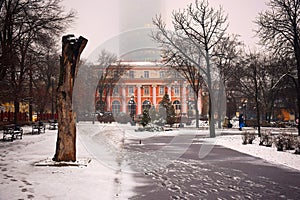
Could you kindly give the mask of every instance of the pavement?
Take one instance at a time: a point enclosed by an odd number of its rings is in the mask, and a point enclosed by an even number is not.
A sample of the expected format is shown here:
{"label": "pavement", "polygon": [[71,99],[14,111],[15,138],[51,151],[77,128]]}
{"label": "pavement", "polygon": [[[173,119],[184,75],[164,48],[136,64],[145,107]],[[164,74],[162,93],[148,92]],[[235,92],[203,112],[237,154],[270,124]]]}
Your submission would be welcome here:
{"label": "pavement", "polygon": [[[172,161],[169,165],[148,170],[145,160],[135,160],[136,163],[141,162],[144,168],[143,172],[134,174],[135,181],[142,183],[144,185],[134,188],[136,195],[129,199],[137,200],[141,199],[145,200],[156,199],[253,199],[300,199],[300,172],[293,169],[282,166],[269,163],[261,159],[251,156],[220,146],[211,146],[212,149],[208,155],[201,159],[199,157],[199,150],[205,145],[212,145],[200,140],[198,140],[190,145],[186,152],[177,159]],[[148,138],[143,141],[143,145],[127,145],[128,151],[133,151],[152,154],[157,151],[158,147],[162,148],[162,143],[167,144],[174,138],[170,137],[162,137]],[[138,141],[131,141],[131,143],[138,143]]]}

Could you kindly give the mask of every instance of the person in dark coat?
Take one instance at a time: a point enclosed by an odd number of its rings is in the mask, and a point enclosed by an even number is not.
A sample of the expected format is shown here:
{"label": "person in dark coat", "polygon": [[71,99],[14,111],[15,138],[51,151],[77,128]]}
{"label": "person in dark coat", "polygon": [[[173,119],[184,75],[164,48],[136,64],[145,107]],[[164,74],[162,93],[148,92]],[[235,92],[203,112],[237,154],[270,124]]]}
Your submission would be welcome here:
{"label": "person in dark coat", "polygon": [[242,131],[242,129],[244,126],[244,121],[243,114],[240,114],[239,119],[239,130]]}

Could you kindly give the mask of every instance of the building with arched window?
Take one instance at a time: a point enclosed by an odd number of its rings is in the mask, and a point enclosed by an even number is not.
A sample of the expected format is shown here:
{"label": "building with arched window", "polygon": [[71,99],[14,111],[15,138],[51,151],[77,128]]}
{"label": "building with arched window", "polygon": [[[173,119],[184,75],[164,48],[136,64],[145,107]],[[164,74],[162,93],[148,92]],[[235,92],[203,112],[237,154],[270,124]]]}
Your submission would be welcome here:
{"label": "building with arched window", "polygon": [[[96,105],[100,100],[100,96],[104,99],[101,100],[105,103],[105,111],[110,111],[115,114],[120,113],[128,113],[142,114],[143,109],[153,107],[157,108],[164,95],[167,93],[174,106],[176,114],[185,115],[189,113],[196,113],[192,110],[196,108],[194,99],[194,95],[187,82],[174,71],[167,67],[163,66],[161,62],[154,61],[161,59],[161,53],[158,49],[157,43],[149,37],[153,30],[153,26],[152,19],[157,13],[161,13],[164,18],[165,3],[158,0],[146,0],[141,2],[140,0],[120,0],[119,3],[119,17],[120,29],[122,33],[118,38],[118,45],[119,49],[118,53],[123,60],[130,60],[134,62],[121,62],[121,65],[127,65],[129,69],[126,72],[114,86],[104,93],[105,95],[99,95],[98,90],[96,94]],[[203,115],[203,98],[200,93],[197,104],[199,109],[199,113]],[[132,110],[134,104],[135,110]],[[143,13],[142,17],[139,13]]]}
{"label": "building with arched window", "polygon": [[[143,109],[152,107],[153,105],[156,109],[166,92],[173,104],[176,114],[185,115],[192,112],[195,107],[193,104],[195,104],[193,91],[189,86],[189,84],[176,72],[169,68],[164,66],[159,62],[122,62],[122,65],[127,65],[129,69],[114,85],[107,94],[102,101],[106,102],[105,111],[110,111],[115,114],[122,113],[131,114],[131,104],[135,104],[135,109],[133,112],[137,115],[142,114]],[[197,102],[200,114],[208,114],[203,112],[204,110],[204,98],[201,91],[200,97]],[[96,101],[100,101],[100,96],[97,90],[96,97]]]}

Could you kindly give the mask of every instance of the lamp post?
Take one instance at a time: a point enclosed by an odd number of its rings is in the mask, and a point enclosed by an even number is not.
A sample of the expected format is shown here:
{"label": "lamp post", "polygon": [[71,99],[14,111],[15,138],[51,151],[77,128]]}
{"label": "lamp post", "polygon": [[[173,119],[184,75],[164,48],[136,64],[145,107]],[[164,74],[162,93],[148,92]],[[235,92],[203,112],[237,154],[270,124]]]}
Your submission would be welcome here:
{"label": "lamp post", "polygon": [[247,100],[248,99],[244,100],[243,106],[244,110],[244,123],[246,126],[246,120],[247,112],[246,114],[247,110]]}
{"label": "lamp post", "polygon": [[134,125],[134,116],[136,112],[136,105],[134,100],[134,96],[131,96],[131,100],[130,98],[128,105],[129,103],[130,112],[130,116],[132,121],[131,124]]}

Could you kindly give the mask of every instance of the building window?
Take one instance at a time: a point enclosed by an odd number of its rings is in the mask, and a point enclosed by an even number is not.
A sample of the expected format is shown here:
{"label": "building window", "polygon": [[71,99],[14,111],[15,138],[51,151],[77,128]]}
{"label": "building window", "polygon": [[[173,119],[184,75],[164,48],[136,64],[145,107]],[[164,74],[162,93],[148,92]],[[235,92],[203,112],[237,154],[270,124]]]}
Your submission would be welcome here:
{"label": "building window", "polygon": [[120,112],[121,105],[119,101],[115,100],[112,102],[112,112],[115,116],[115,114],[119,114]]}
{"label": "building window", "polygon": [[113,89],[113,94],[114,96],[119,95],[119,87],[117,86],[116,85]]}
{"label": "building window", "polygon": [[149,71],[144,71],[144,78],[149,78]]}
{"label": "building window", "polygon": [[160,95],[164,95],[165,91],[165,87],[164,86],[160,86],[159,89],[159,93]]}
{"label": "building window", "polygon": [[180,101],[176,100],[173,102],[173,104],[175,108],[175,110],[180,110],[181,108],[181,106]]}
{"label": "building window", "polygon": [[129,95],[133,95],[134,93],[134,87],[132,86],[128,86],[128,93]]}
{"label": "building window", "polygon": [[174,94],[177,96],[181,95],[180,94],[180,90],[178,86],[174,87]]}
{"label": "building window", "polygon": [[129,78],[133,79],[134,77],[134,71],[129,71]]}
{"label": "building window", "polygon": [[165,76],[165,72],[164,71],[160,71],[160,78],[164,78]]}
{"label": "building window", "polygon": [[150,92],[149,90],[150,90],[148,86],[147,86],[145,87],[144,88],[144,94],[145,96],[149,96]]}

